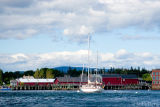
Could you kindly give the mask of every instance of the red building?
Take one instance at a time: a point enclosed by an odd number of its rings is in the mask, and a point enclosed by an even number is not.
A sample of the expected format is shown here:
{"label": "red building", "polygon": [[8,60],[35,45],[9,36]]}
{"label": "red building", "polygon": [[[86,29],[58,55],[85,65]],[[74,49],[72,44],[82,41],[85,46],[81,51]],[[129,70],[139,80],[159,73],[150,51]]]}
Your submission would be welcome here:
{"label": "red building", "polygon": [[55,84],[54,83],[55,79],[35,79],[34,77],[30,76],[23,76],[23,78],[20,78],[15,80],[11,80],[10,82],[11,86],[24,85],[32,86],[39,85],[37,86],[44,85],[42,86],[49,85]]}
{"label": "red building", "polygon": [[130,85],[133,84],[131,85],[135,84],[139,84],[139,81],[137,76],[135,75],[127,75],[113,74],[109,74],[105,75],[102,75],[102,81],[104,85]]}
{"label": "red building", "polygon": [[155,90],[159,90],[160,88],[160,69],[155,69],[153,70],[152,71],[152,89]]}

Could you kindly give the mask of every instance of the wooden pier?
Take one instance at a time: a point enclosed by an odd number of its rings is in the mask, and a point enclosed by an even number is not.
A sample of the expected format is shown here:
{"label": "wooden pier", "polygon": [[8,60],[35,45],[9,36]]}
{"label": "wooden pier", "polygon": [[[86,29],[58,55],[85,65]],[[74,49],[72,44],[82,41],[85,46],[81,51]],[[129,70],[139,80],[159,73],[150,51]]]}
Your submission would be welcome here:
{"label": "wooden pier", "polygon": [[108,85],[104,86],[104,89],[107,90],[146,90],[151,89],[151,85],[143,85],[139,84],[137,85]]}
{"label": "wooden pier", "polygon": [[[77,84],[54,84],[52,85],[32,85],[34,86],[26,85],[20,85],[12,87],[11,86],[12,90],[77,90],[79,89],[79,85]],[[105,91],[106,90],[146,90],[151,89],[151,86],[149,85],[107,85],[103,87]]]}
{"label": "wooden pier", "polygon": [[12,90],[78,90],[79,89],[79,85],[75,84],[54,84],[52,85],[32,85],[34,86],[26,85],[19,85],[12,87],[11,86]]}

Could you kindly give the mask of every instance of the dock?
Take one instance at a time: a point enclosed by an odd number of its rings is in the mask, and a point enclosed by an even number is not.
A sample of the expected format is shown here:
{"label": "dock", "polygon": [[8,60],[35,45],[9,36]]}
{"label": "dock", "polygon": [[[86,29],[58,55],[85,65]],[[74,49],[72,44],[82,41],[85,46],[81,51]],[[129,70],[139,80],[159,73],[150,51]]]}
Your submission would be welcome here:
{"label": "dock", "polygon": [[136,85],[108,85],[104,86],[104,90],[146,90],[151,89],[151,85],[143,85],[140,84]]}
{"label": "dock", "polygon": [[79,85],[75,84],[55,84],[51,85],[32,85],[34,86],[26,85],[18,85],[10,88],[13,90],[78,90],[79,89]]}
{"label": "dock", "polygon": [[[18,85],[10,88],[13,90],[79,90],[79,85],[77,84],[54,84],[52,85],[32,85],[34,86],[26,85]],[[146,90],[151,89],[151,85],[142,85],[138,84],[140,85],[109,85],[103,86],[104,90]]]}

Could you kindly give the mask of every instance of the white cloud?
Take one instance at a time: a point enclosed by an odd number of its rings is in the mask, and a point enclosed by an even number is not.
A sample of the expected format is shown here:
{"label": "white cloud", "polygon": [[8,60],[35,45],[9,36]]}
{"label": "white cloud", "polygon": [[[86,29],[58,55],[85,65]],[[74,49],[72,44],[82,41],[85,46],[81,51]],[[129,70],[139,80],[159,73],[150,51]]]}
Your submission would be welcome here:
{"label": "white cloud", "polygon": [[21,29],[19,30],[9,30],[5,32],[2,32],[0,35],[0,39],[6,39],[13,38],[20,39],[24,39],[30,37],[31,37],[37,33],[37,32],[39,32],[34,29],[23,29],[25,30]]}
{"label": "white cloud", "polygon": [[107,53],[105,54],[101,54],[101,61],[105,62],[106,61],[113,61],[115,56],[113,56],[115,55],[111,53]]}
{"label": "white cloud", "polygon": [[73,33],[68,29],[64,29],[64,35],[69,35]]}
{"label": "white cloud", "polygon": [[82,42],[86,42],[88,39],[88,35],[94,34],[93,33],[93,31],[91,27],[87,27],[84,25],[80,26],[79,26],[75,28],[64,29],[63,34],[67,36],[70,40],[81,43]]}
{"label": "white cloud", "polygon": [[93,32],[92,28],[88,27],[87,27],[84,25],[80,26],[79,26],[76,28],[64,29],[64,35],[87,35],[93,33]]}
{"label": "white cloud", "polygon": [[133,36],[129,35],[124,35],[126,36],[119,37],[123,40],[160,40],[160,37],[159,36],[151,35],[152,36],[144,35],[146,36],[140,35],[131,35]]}
{"label": "white cloud", "polygon": [[[86,50],[81,50],[73,52],[68,51],[60,52],[47,53],[41,54],[25,54],[21,53],[15,54],[0,54],[0,68],[4,69],[5,70],[14,70],[12,71],[21,70],[27,70],[31,69],[35,70],[35,69],[44,67],[48,67],[65,66],[63,65],[70,66],[81,66],[88,63],[87,58],[88,51]],[[122,68],[128,67],[132,67],[130,66],[136,67],[140,66],[141,67],[145,67],[148,69],[152,69],[160,67],[160,54],[158,55],[146,52],[142,53],[130,53],[123,49],[122,49],[114,53],[100,53],[99,56],[99,67],[107,67],[105,68],[114,67],[124,67]],[[91,52],[90,57],[90,63],[91,67],[96,67],[96,52]],[[118,58],[117,56],[118,54]]]}
{"label": "white cloud", "polygon": [[80,36],[81,35],[86,35],[93,32],[92,31],[92,30],[83,25],[80,27],[80,31],[78,32]]}
{"label": "white cloud", "polygon": [[[99,32],[117,29],[121,28],[132,27],[143,29],[153,29],[159,27],[159,23],[160,1],[158,0],[101,0],[81,0],[77,1],[71,0],[25,0],[21,1],[17,0],[0,0],[0,24],[1,22],[0,31],[0,39],[15,38],[23,38],[32,37],[33,35],[37,35],[42,33],[45,34],[50,35],[57,31],[63,31],[63,34],[68,35],[69,39],[73,40],[77,42],[84,41],[85,38],[81,38],[82,36],[87,34],[91,32]],[[37,32],[28,34],[24,32],[29,29],[33,29]],[[7,33],[10,31],[14,32],[13,34]],[[74,38],[80,38],[79,40],[74,40]]]}
{"label": "white cloud", "polygon": [[13,58],[17,60],[17,59],[22,58],[27,58],[27,56],[21,53],[17,53],[19,54],[15,54],[11,56]]}
{"label": "white cloud", "polygon": [[120,56],[126,55],[127,53],[128,52],[124,49],[122,49],[118,51],[116,55],[117,56],[119,57]]}

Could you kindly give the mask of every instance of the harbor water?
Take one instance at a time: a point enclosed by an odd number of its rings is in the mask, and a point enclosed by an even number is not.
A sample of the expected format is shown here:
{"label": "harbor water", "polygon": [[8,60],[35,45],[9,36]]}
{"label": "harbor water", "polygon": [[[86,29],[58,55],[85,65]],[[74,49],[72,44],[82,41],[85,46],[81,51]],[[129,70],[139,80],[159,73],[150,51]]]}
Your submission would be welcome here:
{"label": "harbor water", "polygon": [[54,91],[40,90],[38,91],[0,91],[0,107],[76,107],[90,107],[94,106],[103,107],[160,107],[160,91],[146,90],[106,90],[101,93],[83,93],[76,91]]}

